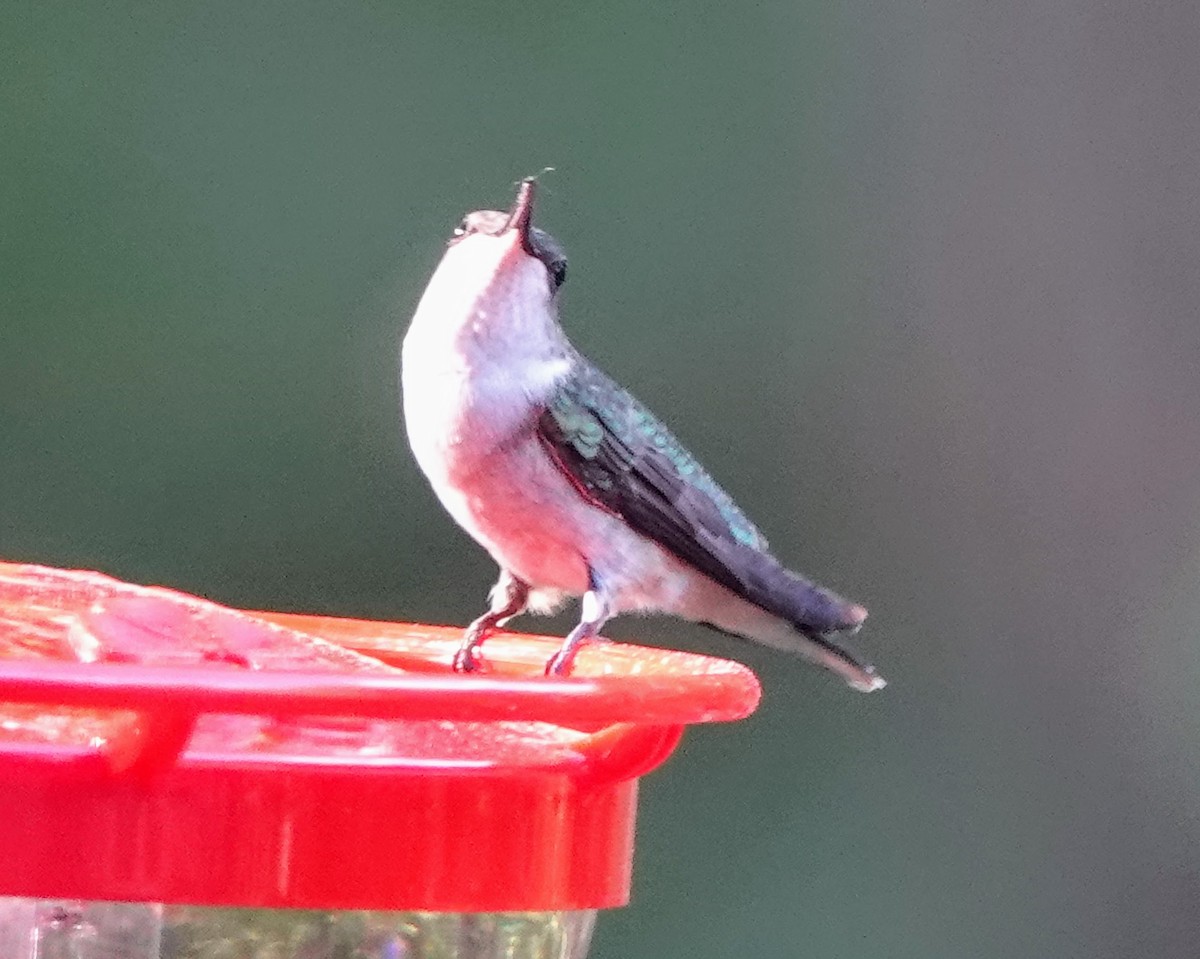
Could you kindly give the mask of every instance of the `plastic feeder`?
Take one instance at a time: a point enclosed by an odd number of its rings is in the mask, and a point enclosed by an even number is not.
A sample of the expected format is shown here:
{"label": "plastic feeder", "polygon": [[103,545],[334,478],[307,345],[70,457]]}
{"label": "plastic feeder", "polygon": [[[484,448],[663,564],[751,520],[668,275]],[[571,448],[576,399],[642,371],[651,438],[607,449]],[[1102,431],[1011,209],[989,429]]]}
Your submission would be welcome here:
{"label": "plastic feeder", "polygon": [[758,704],[759,684],[743,666],[700,656],[620,644],[597,644],[581,653],[571,679],[545,679],[539,672],[558,640],[504,633],[488,641],[486,676],[457,676],[448,669],[460,629],[233,610],[171,590],[135,586],[98,574],[0,562],[0,959],[287,959],[406,959],[444,957],[578,957],[586,952],[596,909],[623,905],[629,897],[638,778],[669,756],[687,724],[742,718]]}

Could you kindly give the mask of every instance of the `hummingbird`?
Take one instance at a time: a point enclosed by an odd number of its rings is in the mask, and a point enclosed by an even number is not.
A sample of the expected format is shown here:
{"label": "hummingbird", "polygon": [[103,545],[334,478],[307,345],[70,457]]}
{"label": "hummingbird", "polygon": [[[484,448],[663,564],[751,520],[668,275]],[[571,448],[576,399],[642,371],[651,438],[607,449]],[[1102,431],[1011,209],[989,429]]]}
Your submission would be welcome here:
{"label": "hummingbird", "polygon": [[568,598],[581,597],[581,617],[544,668],[548,676],[569,676],[576,654],[617,614],[638,611],[671,614],[798,655],[837,674],[853,688],[867,693],[886,685],[873,666],[838,642],[838,634],[856,632],[868,611],[784,567],[771,553],[765,537],[663,424],[641,403],[573,347],[558,321],[558,295],[567,275],[567,257],[556,239],[532,224],[537,185],[533,176],[522,180],[509,211],[479,210],[463,217],[417,306],[401,350],[403,410],[410,447],[437,497],[456,522],[486,549],[501,569],[486,612],[469,625],[454,659],[455,670],[468,673],[483,667],[481,647],[489,636],[521,612],[551,612]]}

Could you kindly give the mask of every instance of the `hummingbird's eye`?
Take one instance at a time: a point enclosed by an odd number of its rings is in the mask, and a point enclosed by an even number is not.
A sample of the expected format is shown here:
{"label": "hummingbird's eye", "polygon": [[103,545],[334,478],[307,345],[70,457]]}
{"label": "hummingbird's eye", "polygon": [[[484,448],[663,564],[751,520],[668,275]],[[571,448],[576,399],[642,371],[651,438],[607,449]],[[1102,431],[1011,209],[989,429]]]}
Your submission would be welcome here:
{"label": "hummingbird's eye", "polygon": [[541,229],[535,227],[530,230],[530,252],[543,263],[548,273],[555,293],[561,287],[565,280],[567,271],[567,258],[561,245],[551,236]]}
{"label": "hummingbird's eye", "polygon": [[472,226],[470,222],[470,217],[464,217],[459,226],[454,229],[453,233],[453,237],[460,238],[469,234],[468,233],[472,232]]}

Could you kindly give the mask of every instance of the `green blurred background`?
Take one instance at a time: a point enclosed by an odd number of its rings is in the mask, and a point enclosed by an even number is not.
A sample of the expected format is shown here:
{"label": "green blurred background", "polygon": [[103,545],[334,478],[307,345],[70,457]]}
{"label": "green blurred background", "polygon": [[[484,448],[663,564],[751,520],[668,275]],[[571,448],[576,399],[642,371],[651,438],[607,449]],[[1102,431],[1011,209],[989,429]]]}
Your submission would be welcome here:
{"label": "green blurred background", "polygon": [[593,956],[1052,957],[1196,956],[1200,934],[1200,651],[1200,321],[1200,20],[1194,3],[831,0],[827,3],[250,3],[6,3],[0,24],[0,556],[101,570],[246,606],[461,623],[478,614],[494,568],[438,508],[404,446],[397,408],[397,342],[449,232],[465,210],[508,203],[514,179],[547,166],[540,220],[572,254],[562,308],[574,340],[664,417],[771,537],[781,557],[869,605],[873,616],[861,638],[892,686],[867,698],[800,664],[669,620],[620,620],[609,634],[741,658],[761,674],[766,697],[751,721],[696,731],[644,788],[633,905],[601,917]]}

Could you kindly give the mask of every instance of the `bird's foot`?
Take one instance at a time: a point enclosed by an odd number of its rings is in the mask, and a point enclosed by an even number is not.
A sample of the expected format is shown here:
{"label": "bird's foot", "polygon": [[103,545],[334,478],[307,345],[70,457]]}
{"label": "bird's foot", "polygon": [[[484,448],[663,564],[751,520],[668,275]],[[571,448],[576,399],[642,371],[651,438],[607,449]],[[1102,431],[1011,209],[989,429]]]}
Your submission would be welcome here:
{"label": "bird's foot", "polygon": [[563,678],[569,676],[573,663],[573,657],[564,657],[560,651],[548,660],[544,669],[544,676],[551,677]]}
{"label": "bird's foot", "polygon": [[544,669],[544,676],[563,678],[570,676],[573,664],[578,652],[578,648],[569,648],[565,646],[557,651],[547,662]]}
{"label": "bird's foot", "polygon": [[468,641],[463,643],[455,653],[453,660],[453,670],[458,673],[470,673],[482,671],[485,665],[478,643]]}
{"label": "bird's foot", "polygon": [[568,635],[560,648],[547,663],[544,671],[546,676],[565,677],[570,675],[574,661],[579,652],[585,645],[598,639],[598,631],[612,614],[609,600],[602,592],[597,576],[589,569],[589,589],[584,595],[582,601],[582,619]]}

